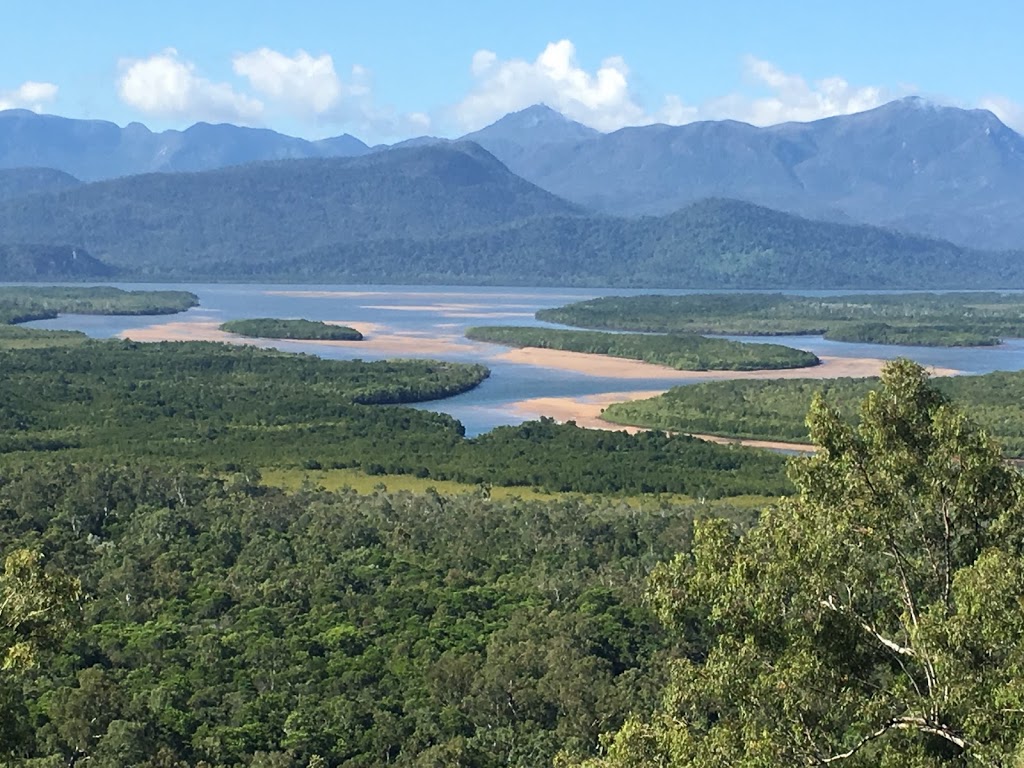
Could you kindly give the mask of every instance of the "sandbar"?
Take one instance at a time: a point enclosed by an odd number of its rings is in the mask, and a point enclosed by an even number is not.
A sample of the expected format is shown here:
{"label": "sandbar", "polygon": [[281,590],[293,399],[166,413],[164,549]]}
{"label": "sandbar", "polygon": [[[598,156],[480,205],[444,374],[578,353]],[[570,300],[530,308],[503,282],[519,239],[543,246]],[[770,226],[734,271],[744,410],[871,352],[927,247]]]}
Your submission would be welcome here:
{"label": "sandbar", "polygon": [[[821,365],[800,368],[744,371],[685,371],[641,361],[612,357],[604,355],[528,347],[508,351],[497,355],[495,359],[507,362],[575,372],[593,376],[627,379],[674,379],[682,381],[740,379],[778,379],[862,377],[877,376],[888,361],[880,358],[852,358],[829,356],[821,356]],[[929,368],[930,374],[939,376],[956,375],[960,371],[944,368]]]}
{"label": "sandbar", "polygon": [[332,321],[338,324],[356,327],[364,334],[364,340],[358,341],[265,339],[248,337],[229,333],[221,330],[219,321],[181,321],[163,323],[122,331],[119,338],[143,342],[176,341],[211,341],[267,347],[290,343],[354,349],[377,355],[421,355],[436,356],[472,354],[478,348],[457,334],[446,336],[433,334],[425,337],[412,332],[406,333],[396,332],[384,325],[359,322]]}
{"label": "sandbar", "polygon": [[[476,292],[442,291],[383,291],[365,290],[361,291],[349,290],[312,290],[272,290],[262,291],[263,295],[271,295],[301,298],[352,298],[375,297],[427,297],[468,298],[478,300],[486,298],[491,294],[483,294]],[[562,294],[519,292],[503,292],[495,298],[506,299],[564,299],[583,300],[586,296],[574,294]]]}
{"label": "sandbar", "polygon": [[[620,425],[604,420],[601,416],[605,408],[614,403],[651,398],[663,394],[663,390],[638,390],[610,392],[578,397],[543,397],[526,399],[509,405],[512,413],[527,418],[550,417],[561,423],[572,421],[582,428],[622,431],[633,434],[649,429],[630,425]],[[743,439],[696,433],[687,433],[691,436],[709,442],[726,445],[738,445],[779,451],[814,452],[814,445],[765,440]]]}

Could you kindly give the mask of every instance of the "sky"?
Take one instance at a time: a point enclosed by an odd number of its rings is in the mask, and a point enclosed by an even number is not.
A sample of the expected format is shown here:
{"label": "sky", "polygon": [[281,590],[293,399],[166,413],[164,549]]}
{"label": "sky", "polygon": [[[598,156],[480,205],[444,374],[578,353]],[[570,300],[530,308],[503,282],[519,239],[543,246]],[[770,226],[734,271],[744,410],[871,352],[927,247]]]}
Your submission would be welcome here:
{"label": "sky", "polygon": [[0,109],[23,108],[70,117],[144,123],[154,130],[181,129],[199,121],[244,124],[314,139],[348,132],[372,144],[422,135],[457,136],[480,128],[508,113],[541,102],[603,132],[656,122],[678,124],[709,119],[735,119],[760,125],[858,112],[910,94],[959,107],[990,109],[1015,129],[1024,131],[1024,5],[1017,0],[986,0],[980,4],[942,0],[861,0],[857,2],[633,0],[627,2],[559,0],[454,0],[349,2],[345,0],[176,0],[175,4],[142,0],[7,2],[0,9]]}

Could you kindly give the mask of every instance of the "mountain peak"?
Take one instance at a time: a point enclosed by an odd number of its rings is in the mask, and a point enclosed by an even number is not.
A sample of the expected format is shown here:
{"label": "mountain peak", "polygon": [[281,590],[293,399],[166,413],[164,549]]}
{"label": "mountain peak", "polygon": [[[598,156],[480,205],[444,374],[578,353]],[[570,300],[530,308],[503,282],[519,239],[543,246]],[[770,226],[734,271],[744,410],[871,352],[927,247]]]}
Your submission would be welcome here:
{"label": "mountain peak", "polygon": [[559,144],[578,144],[602,136],[600,132],[573,120],[544,104],[537,104],[519,111],[508,114],[484,128],[460,138],[478,143],[486,149],[498,155],[506,154],[511,146],[519,150]]}

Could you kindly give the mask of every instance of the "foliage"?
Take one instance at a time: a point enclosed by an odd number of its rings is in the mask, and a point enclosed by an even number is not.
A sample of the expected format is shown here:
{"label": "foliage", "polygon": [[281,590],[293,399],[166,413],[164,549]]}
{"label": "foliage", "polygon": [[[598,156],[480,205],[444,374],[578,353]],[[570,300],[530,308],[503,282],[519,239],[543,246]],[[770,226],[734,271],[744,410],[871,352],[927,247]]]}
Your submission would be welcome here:
{"label": "foliage", "polygon": [[747,335],[823,334],[827,339],[849,342],[935,346],[973,346],[998,344],[1000,336],[1024,337],[1024,300],[1017,294],[985,293],[910,294],[815,297],[774,294],[696,294],[680,296],[655,295],[599,298],[537,312],[538,319],[589,328],[666,333],[709,333]]}
{"label": "foliage", "polygon": [[0,670],[4,671],[34,666],[37,661],[37,650],[62,638],[72,625],[80,590],[79,581],[63,574],[47,571],[44,567],[41,552],[19,548],[6,556],[0,580]]}
{"label": "foliage", "polygon": [[608,333],[511,326],[489,326],[467,328],[466,335],[469,339],[519,347],[535,347],[605,355],[638,360],[685,370],[749,370],[805,367],[819,364],[818,358],[813,354],[780,345],[764,344],[746,344],[720,339],[710,339],[694,334],[675,334],[667,335]]}
{"label": "foliage", "polygon": [[693,626],[712,637],[707,654],[669,665],[670,682],[654,715],[635,717],[606,743],[606,757],[585,763],[590,766],[778,766],[844,764],[860,766],[1012,765],[1024,746],[1024,479],[1002,461],[998,447],[930,385],[922,368],[905,360],[886,367],[880,388],[864,399],[859,427],[852,427],[820,397],[815,400],[808,421],[818,452],[810,459],[793,460],[791,475],[800,493],[764,513],[754,530],[739,536],[718,520],[699,523],[691,551],[656,569],[648,595],[663,622],[682,637]]}
{"label": "foliage", "polygon": [[59,313],[98,315],[158,315],[179,313],[198,305],[198,297],[191,292],[173,290],[157,291],[128,291],[111,287],[63,287],[21,286],[17,287],[0,287],[0,322],[15,323],[56,317]]}
{"label": "foliage", "polygon": [[0,349],[21,349],[76,345],[88,342],[88,337],[84,332],[72,331],[47,330],[0,324]]}
{"label": "foliage", "polygon": [[0,354],[0,460],[9,464],[33,461],[36,451],[62,452],[75,459],[144,456],[224,468],[245,463],[263,467],[360,468],[371,474],[407,474],[466,482],[592,492],[668,492],[707,497],[743,494],[775,494],[789,491],[780,457],[761,452],[713,445],[689,438],[591,431],[546,420],[498,430],[471,440],[464,438],[462,425],[450,417],[423,410],[380,406],[446,397],[473,388],[489,374],[483,366],[418,360],[375,362],[327,360],[248,347],[196,342],[149,344],[111,341],[87,343],[71,349],[19,350]]}
{"label": "foliage", "polygon": [[61,313],[107,315],[170,314],[184,311],[198,304],[198,297],[187,291],[127,291],[110,287],[22,287],[0,287],[0,349],[27,348],[76,345],[86,341],[86,335],[79,332],[45,330],[13,327],[17,323],[54,318]]}
{"label": "foliage", "polygon": [[[65,640],[54,663],[31,670],[15,691],[30,729],[21,754],[62,764],[79,761],[102,768],[181,765],[370,766],[472,765],[479,768],[546,765],[562,747],[591,752],[601,731],[617,727],[630,710],[648,708],[658,680],[654,660],[677,652],[639,601],[644,574],[660,559],[688,544],[693,518],[709,509],[648,501],[643,510],[611,500],[495,501],[483,493],[453,497],[377,492],[369,496],[309,489],[291,495],[264,487],[250,470],[222,479],[170,470],[164,464],[39,462],[0,481],[0,539],[41,548],[54,563],[80,579],[86,597],[84,629]],[[746,525],[749,513],[730,514]]]}
{"label": "foliage", "polygon": [[360,341],[364,337],[357,329],[324,322],[299,319],[255,318],[229,321],[221,325],[220,330],[249,337],[262,338],[311,340]]}
{"label": "foliage", "polygon": [[[663,430],[753,439],[805,442],[808,434],[803,419],[816,392],[822,392],[849,420],[855,415],[857,402],[866,395],[876,381],[872,379],[795,380],[709,382],[673,388],[664,394],[650,399],[614,404],[605,409],[601,417],[615,424],[636,425]],[[1008,457],[1024,457],[1024,372],[995,372],[985,375],[945,377],[934,380],[933,386],[959,403],[968,414],[1000,441]]]}

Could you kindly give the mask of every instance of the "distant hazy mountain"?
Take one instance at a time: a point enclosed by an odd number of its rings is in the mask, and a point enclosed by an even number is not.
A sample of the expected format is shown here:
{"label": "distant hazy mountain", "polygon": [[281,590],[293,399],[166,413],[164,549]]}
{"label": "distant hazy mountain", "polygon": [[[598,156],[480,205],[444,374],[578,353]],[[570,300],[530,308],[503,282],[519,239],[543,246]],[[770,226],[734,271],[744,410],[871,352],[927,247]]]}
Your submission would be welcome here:
{"label": "distant hazy mountain", "polygon": [[45,168],[15,168],[13,169],[0,169],[0,200],[4,200],[38,193],[59,191],[75,187],[83,183],[72,176],[61,171]]}
{"label": "distant hazy mountain", "polygon": [[650,287],[742,287],[871,288],[1024,287],[1024,263],[1018,254],[988,253],[872,227],[813,221],[732,200],[706,200],[665,216],[629,218],[590,213],[523,180],[476,144],[462,142],[393,149],[356,158],[278,161],[189,174],[148,174],[89,184],[63,191],[0,202],[0,233],[11,242],[78,242],[125,277],[184,280],[249,279],[264,280],[594,285]]}
{"label": "distant hazy mountain", "polygon": [[519,175],[542,175],[558,153],[577,144],[595,139],[603,135],[599,132],[572,120],[544,105],[536,105],[508,115],[478,131],[463,136],[462,140],[473,141],[488,150]]}
{"label": "distant hazy mountain", "polygon": [[[987,111],[935,106],[911,97],[867,112],[806,123],[791,123],[762,128],[732,121],[701,122],[683,126],[654,125],[601,134],[540,104],[509,115],[463,138],[480,144],[523,178],[564,198],[596,211],[626,215],[665,214],[707,197],[733,198],[824,220],[871,223],[953,240],[972,247],[1024,248],[1024,139]],[[348,135],[312,142],[260,129],[199,123],[184,131],[153,132],[136,122],[123,128],[103,121],[75,120],[15,110],[0,113],[0,168],[48,167],[87,181],[158,171],[200,171],[253,162],[286,159],[359,156],[380,150]],[[419,147],[450,143],[444,139],[421,137],[401,142],[401,147]]]}
{"label": "distant hazy mountain", "polygon": [[[1024,139],[987,111],[935,106],[911,97],[859,114],[803,123],[790,123],[763,128],[732,121],[703,122],[677,127],[655,125],[590,136],[580,132],[577,139],[553,146],[529,138],[536,130],[517,123],[515,114],[481,131],[484,145],[526,179],[563,197],[597,210],[628,215],[668,213],[696,200],[714,196],[736,198],[820,218],[866,222],[934,235],[978,247],[1024,247]],[[486,137],[493,130],[498,137],[488,144]],[[558,125],[552,117],[542,124]]]}
{"label": "distant hazy mountain", "polygon": [[579,208],[511,174],[497,159],[473,143],[450,144],[398,149],[351,158],[296,160],[238,166],[200,173],[139,175],[93,183],[50,195],[27,197],[0,203],[0,234],[5,240],[23,242],[81,242],[104,261],[161,274],[218,273],[222,262],[241,264],[273,261],[322,246],[382,239],[444,237],[452,231],[471,231],[543,215],[577,213]]}
{"label": "distant hazy mountain", "polygon": [[312,142],[279,134],[270,130],[200,123],[186,130],[155,133],[137,122],[122,128],[110,122],[94,120],[77,120],[19,110],[0,111],[0,169],[34,167],[58,169],[86,181],[159,171],[200,171],[237,164],[278,159],[360,155],[371,151],[364,143],[348,135]]}

